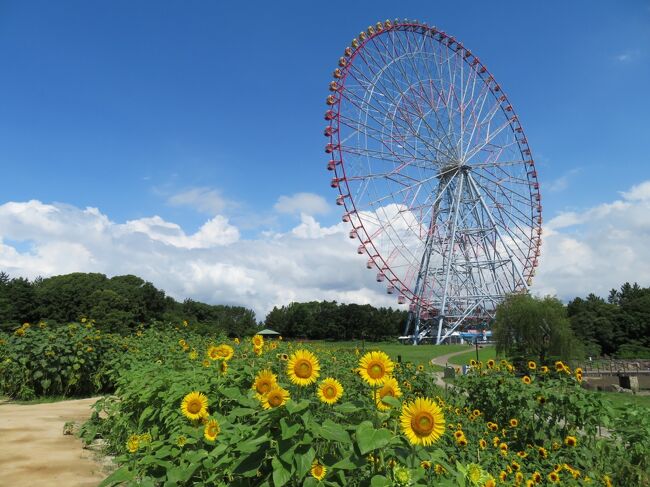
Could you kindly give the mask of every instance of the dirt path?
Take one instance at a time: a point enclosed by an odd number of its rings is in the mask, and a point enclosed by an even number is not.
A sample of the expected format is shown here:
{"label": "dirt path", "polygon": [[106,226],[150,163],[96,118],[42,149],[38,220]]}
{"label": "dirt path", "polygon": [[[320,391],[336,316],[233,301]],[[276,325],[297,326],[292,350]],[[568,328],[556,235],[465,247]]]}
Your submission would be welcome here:
{"label": "dirt path", "polygon": [[[457,355],[464,354],[472,350],[469,346],[468,349],[447,354],[441,356],[435,357],[431,359],[431,363],[439,366],[444,367],[448,364],[449,359]],[[435,380],[436,384],[442,388],[446,389],[448,385],[443,379],[443,372],[434,372]]]}
{"label": "dirt path", "polygon": [[89,398],[51,403],[24,405],[9,403],[0,404],[0,485],[75,487],[96,487],[106,475],[102,470],[102,466],[94,461],[95,452],[83,449],[81,441],[73,435],[63,435],[64,424],[69,421],[80,423],[90,416],[92,406],[98,398]]}

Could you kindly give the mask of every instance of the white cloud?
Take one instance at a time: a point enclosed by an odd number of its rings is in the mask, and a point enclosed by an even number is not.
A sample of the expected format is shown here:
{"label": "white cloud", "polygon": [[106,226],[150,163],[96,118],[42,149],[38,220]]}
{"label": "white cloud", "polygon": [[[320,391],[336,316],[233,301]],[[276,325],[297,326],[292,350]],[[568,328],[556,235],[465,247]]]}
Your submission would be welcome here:
{"label": "white cloud", "polygon": [[[358,240],[348,238],[349,224],[339,223],[329,227],[321,225],[314,216],[302,212],[299,225],[283,233],[269,232],[253,239],[242,239],[237,228],[220,214],[210,219],[195,233],[189,235],[179,225],[156,216],[121,223],[113,222],[97,208],[82,209],[63,204],[46,204],[34,201],[0,204],[0,269],[14,276],[37,277],[80,271],[115,275],[131,273],[141,276],[178,299],[189,297],[211,303],[239,304],[253,308],[261,320],[273,306],[287,304],[292,301],[331,300],[397,307],[396,295],[386,295],[385,284],[375,282],[376,270],[367,270],[365,265],[368,255],[357,255]],[[555,294],[564,300],[592,292],[606,296],[609,290],[629,280],[650,286],[650,187],[649,180],[623,191],[621,198],[580,211],[562,213],[545,224],[539,270],[532,291],[541,294]],[[399,207],[388,205],[380,215],[363,215],[369,230],[381,220],[392,219],[397,236],[406,244],[408,235],[400,232],[411,227],[408,213],[400,212]]]}
{"label": "white cloud", "polygon": [[[374,282],[375,273],[365,268],[366,256],[356,254],[357,242],[347,238],[348,227],[343,224],[323,228],[312,216],[303,214],[299,225],[285,233],[268,234],[257,239],[242,240],[237,229],[219,214],[208,221],[194,234],[186,234],[180,226],[156,216],[119,223],[114,222],[95,208],[80,209],[72,206],[29,201],[20,203],[11,202],[0,206],[0,268],[13,276],[47,276],[71,272],[100,272],[110,275],[133,273],[148,280],[178,299],[189,297],[211,303],[237,304],[253,308],[261,320],[274,305],[287,304],[293,300],[304,301],[325,299],[349,302],[371,303],[378,306],[397,306],[396,297],[385,295],[385,287]],[[20,252],[6,241],[28,241],[31,250]]]}
{"label": "white cloud", "polygon": [[616,55],[615,58],[618,62],[627,63],[633,61],[637,59],[641,56],[641,50],[637,48],[638,49],[629,49]]}
{"label": "white cloud", "polygon": [[555,294],[564,299],[585,295],[592,292],[605,297],[611,288],[617,288],[626,281],[635,282],[646,286],[650,285],[650,233],[650,181],[645,181],[622,193],[622,199],[604,203],[580,212],[565,212],[550,220],[544,227],[543,243],[539,270],[532,289],[539,294]]}
{"label": "white cloud", "polygon": [[218,190],[212,189],[205,187],[193,187],[173,195],[167,199],[167,203],[173,206],[183,206],[191,208],[207,214],[216,215],[225,209],[229,204]]}
{"label": "white cloud", "polygon": [[573,169],[566,172],[561,176],[557,179],[553,180],[546,185],[544,185],[544,188],[552,192],[559,192],[564,190],[568,188],[571,178],[580,171],[577,169]]}
{"label": "white cloud", "polygon": [[330,208],[327,202],[322,196],[311,193],[297,193],[290,196],[280,196],[274,206],[274,208],[278,213],[315,215],[328,213]]}

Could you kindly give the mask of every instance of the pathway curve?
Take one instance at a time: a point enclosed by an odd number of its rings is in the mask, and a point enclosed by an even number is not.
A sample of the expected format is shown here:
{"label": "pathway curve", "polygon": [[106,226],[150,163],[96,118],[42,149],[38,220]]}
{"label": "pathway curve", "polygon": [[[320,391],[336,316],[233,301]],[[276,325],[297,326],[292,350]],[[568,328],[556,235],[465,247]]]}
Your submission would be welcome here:
{"label": "pathway curve", "polygon": [[88,398],[50,403],[21,405],[9,402],[0,404],[0,484],[26,486],[96,487],[107,475],[102,470],[102,465],[95,460],[96,454],[89,450],[83,449],[81,440],[75,436],[63,434],[64,424],[70,421],[81,423],[90,417],[92,406],[98,398]]}
{"label": "pathway curve", "polygon": [[[468,347],[467,350],[464,350],[451,353],[432,358],[430,362],[435,365],[439,366],[444,367],[448,364],[449,359],[455,356],[459,355],[464,354],[473,349],[472,347]],[[435,381],[437,385],[441,387],[446,389],[448,385],[443,379],[444,373],[442,372],[434,372]]]}

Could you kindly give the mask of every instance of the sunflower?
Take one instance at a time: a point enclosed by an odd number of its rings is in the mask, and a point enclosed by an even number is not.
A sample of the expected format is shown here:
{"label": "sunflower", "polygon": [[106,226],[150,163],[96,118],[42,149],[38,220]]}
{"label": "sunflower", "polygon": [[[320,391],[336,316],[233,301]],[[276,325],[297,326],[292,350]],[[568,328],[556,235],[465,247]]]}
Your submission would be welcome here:
{"label": "sunflower", "polygon": [[508,450],[508,445],[505,443],[501,443],[499,446],[499,448],[502,454],[507,454]]}
{"label": "sunflower", "polygon": [[445,421],[444,416],[440,408],[432,399],[426,398],[417,398],[412,402],[408,402],[403,405],[400,420],[402,430],[411,444],[421,444],[425,446],[431,445],[441,437],[445,429]]}
{"label": "sunflower", "polygon": [[487,447],[487,443],[485,439],[480,439],[479,441],[479,445],[481,449],[485,449]]}
{"label": "sunflower", "polygon": [[198,354],[196,350],[194,348],[189,354],[188,356],[190,360],[195,360],[198,358]]}
{"label": "sunflower", "polygon": [[383,398],[389,396],[397,398],[402,396],[402,392],[396,379],[391,377],[392,378],[387,379],[381,388],[377,391],[376,400],[376,405],[379,410],[387,410],[391,407],[383,401]]}
{"label": "sunflower", "polygon": [[317,394],[320,401],[331,405],[335,403],[342,397],[344,390],[340,382],[334,378],[328,377],[321,382],[317,390]]}
{"label": "sunflower", "polygon": [[515,418],[513,418],[509,420],[510,427],[514,428],[518,426],[518,420]]}
{"label": "sunflower", "polygon": [[220,425],[216,419],[209,419],[205,425],[204,430],[204,435],[205,439],[211,442],[215,441],[216,437],[220,432]]}
{"label": "sunflower", "polygon": [[480,416],[481,413],[480,410],[476,409],[474,409],[471,414],[476,417]]}
{"label": "sunflower", "polygon": [[177,446],[182,447],[186,444],[187,440],[187,439],[184,435],[180,435],[179,437],[178,435],[176,442]]}
{"label": "sunflower", "polygon": [[206,359],[202,361],[202,366],[205,367],[210,367],[210,361],[207,359]]}
{"label": "sunflower", "polygon": [[565,366],[562,361],[556,361],[555,363],[555,367],[556,371],[560,372],[564,370]]}
{"label": "sunflower", "polygon": [[431,469],[432,465],[431,461],[427,460],[423,460],[420,462],[420,466],[424,469],[427,470]]}
{"label": "sunflower", "polygon": [[545,404],[546,400],[546,398],[545,397],[540,395],[537,398],[538,403],[541,405]]}
{"label": "sunflower", "polygon": [[505,482],[507,478],[507,473],[505,471],[501,471],[498,477],[501,482]]}
{"label": "sunflower", "polygon": [[520,485],[524,478],[522,472],[517,471],[515,475],[515,481],[516,485]]}
{"label": "sunflower", "polygon": [[207,354],[209,359],[210,359],[214,361],[219,359],[220,357],[219,351],[217,347],[213,345],[211,345],[208,349]]}
{"label": "sunflower", "polygon": [[528,455],[529,454],[524,451],[518,451],[517,454],[521,459],[523,459],[527,458]]}
{"label": "sunflower", "polygon": [[371,351],[362,356],[359,362],[359,372],[363,380],[365,380],[369,385],[374,386],[383,385],[393,371],[394,365],[393,363],[387,354],[381,351]]}
{"label": "sunflower", "polygon": [[491,369],[494,368],[495,364],[495,360],[493,359],[489,359],[487,362],[487,367]]}
{"label": "sunflower", "polygon": [[602,479],[603,480],[603,484],[607,487],[612,487],[613,485],[613,484],[609,475],[604,475]]}
{"label": "sunflower", "polygon": [[262,405],[264,409],[269,409],[278,407],[282,406],[286,403],[290,396],[288,391],[279,386],[277,386],[272,389],[264,396],[263,395]]}
{"label": "sunflower", "polygon": [[260,356],[263,352],[263,347],[258,347],[254,346],[253,348],[253,352],[254,352],[256,356]]}
{"label": "sunflower", "polygon": [[240,343],[240,339],[237,337],[236,336],[233,340],[233,342],[237,345],[241,344]]}
{"label": "sunflower", "polygon": [[291,382],[300,386],[307,386],[315,382],[319,376],[320,367],[318,359],[312,352],[305,350],[296,350],[290,357],[287,363],[287,373]]}
{"label": "sunflower", "polygon": [[495,479],[490,476],[487,481],[483,484],[483,487],[496,487],[496,483]]}
{"label": "sunflower", "polygon": [[548,474],[548,478],[550,482],[555,483],[559,483],[560,479],[560,477],[558,473],[554,471]]}
{"label": "sunflower", "polygon": [[527,479],[526,482],[525,486],[528,487],[534,487],[535,484],[533,480],[531,479]]}
{"label": "sunflower", "polygon": [[311,467],[310,472],[312,476],[316,479],[320,481],[321,480],[325,477],[327,470],[327,468],[317,460],[314,460]]}
{"label": "sunflower", "polygon": [[420,365],[417,366],[417,370],[420,372],[424,371],[424,366],[420,364]]}
{"label": "sunflower", "polygon": [[498,427],[497,423],[489,422],[488,421],[487,426],[492,432],[497,431]]}
{"label": "sunflower", "polygon": [[259,372],[255,378],[252,388],[255,391],[257,399],[262,400],[264,395],[265,395],[272,389],[277,386],[277,376],[270,370],[266,369]]}
{"label": "sunflower", "polygon": [[543,374],[547,374],[549,372],[549,368],[547,366],[543,366],[541,367],[541,371]]}
{"label": "sunflower", "polygon": [[525,375],[524,377],[523,375],[522,381],[526,384],[531,384],[531,378],[529,376]]}
{"label": "sunflower", "polygon": [[506,367],[507,371],[510,373],[514,372],[514,368],[511,364],[507,364]]}
{"label": "sunflower", "polygon": [[535,471],[532,475],[531,479],[532,479],[535,484],[540,484],[542,481],[542,475],[537,471]]}
{"label": "sunflower", "polygon": [[548,457],[548,453],[546,449],[543,447],[539,447],[538,450],[539,456],[543,458],[547,458]]}
{"label": "sunflower", "polygon": [[220,371],[224,374],[226,374],[228,370],[229,364],[228,366],[228,361],[224,360],[220,362]]}
{"label": "sunflower", "polygon": [[577,441],[576,437],[572,436],[567,436],[564,441],[565,445],[571,447],[575,447],[577,443]]}
{"label": "sunflower", "polygon": [[434,472],[438,475],[440,475],[446,473],[446,469],[440,464],[436,463],[434,467]]}
{"label": "sunflower", "polygon": [[488,473],[482,469],[480,465],[474,463],[470,463],[467,467],[466,471],[465,476],[469,481],[471,485],[479,486],[483,485],[490,478]]}
{"label": "sunflower", "polygon": [[128,439],[126,444],[127,448],[130,453],[135,453],[139,448],[140,440],[138,435],[134,434],[132,434]]}
{"label": "sunflower", "polygon": [[225,360],[229,360],[233,357],[234,353],[234,349],[229,345],[225,344],[221,344],[217,346],[217,351],[219,358]]}
{"label": "sunflower", "polygon": [[264,343],[264,338],[260,335],[254,335],[252,339],[253,346],[259,348],[263,347]]}
{"label": "sunflower", "polygon": [[464,435],[462,437],[457,439],[456,441],[459,446],[463,447],[467,446],[468,442],[468,441]]}
{"label": "sunflower", "polygon": [[287,361],[289,357],[288,354],[284,353],[282,353],[283,354],[280,354],[279,358],[281,359],[279,360]]}
{"label": "sunflower", "polygon": [[208,400],[204,394],[196,391],[193,391],[186,395],[182,400],[181,409],[182,413],[190,420],[196,420],[201,418],[207,416]]}
{"label": "sunflower", "polygon": [[529,361],[528,364],[528,368],[531,370],[536,370],[537,366],[535,362],[533,361]]}
{"label": "sunflower", "polygon": [[574,370],[575,376],[578,381],[578,382],[582,382],[583,378],[583,370],[579,367]]}

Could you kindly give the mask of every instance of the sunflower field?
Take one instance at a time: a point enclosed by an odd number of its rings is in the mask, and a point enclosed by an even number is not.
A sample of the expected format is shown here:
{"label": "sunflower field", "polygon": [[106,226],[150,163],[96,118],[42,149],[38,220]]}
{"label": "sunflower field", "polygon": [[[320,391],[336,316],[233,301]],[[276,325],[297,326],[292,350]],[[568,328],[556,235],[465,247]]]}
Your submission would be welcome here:
{"label": "sunflower field", "polygon": [[[267,342],[260,336],[238,339],[194,334],[189,325],[163,330],[147,329],[127,337],[104,336],[91,325],[79,324],[54,331],[37,327],[0,337],[3,393],[21,391],[15,381],[7,379],[6,370],[22,374],[32,395],[51,390],[38,385],[46,376],[56,387],[71,390],[69,375],[57,379],[53,369],[66,370],[70,363],[80,363],[77,382],[89,393],[104,392],[80,433],[87,444],[101,438],[118,467],[101,485],[175,486],[179,485],[218,486],[333,486],[422,486],[649,485],[650,420],[637,410],[615,420],[597,396],[581,388],[582,372],[563,363],[538,364],[531,361],[518,369],[506,360],[471,363],[469,372],[444,389],[436,386],[431,368],[397,362],[382,351],[338,350],[330,347],[278,340]],[[97,348],[97,359],[88,357],[87,347]],[[53,347],[47,357],[40,346]],[[67,347],[54,345],[67,338]]]}

